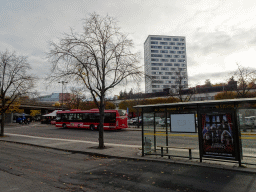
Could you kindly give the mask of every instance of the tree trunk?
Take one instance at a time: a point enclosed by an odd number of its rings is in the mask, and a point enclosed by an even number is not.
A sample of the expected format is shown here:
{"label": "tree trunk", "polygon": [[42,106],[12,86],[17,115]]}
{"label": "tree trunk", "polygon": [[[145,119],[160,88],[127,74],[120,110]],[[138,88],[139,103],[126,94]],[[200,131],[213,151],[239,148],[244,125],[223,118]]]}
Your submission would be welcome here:
{"label": "tree trunk", "polygon": [[102,149],[105,147],[104,144],[104,126],[103,128],[104,120],[104,112],[105,108],[104,97],[105,96],[101,97],[100,102],[100,106],[99,110],[100,116],[99,133],[99,148]]}

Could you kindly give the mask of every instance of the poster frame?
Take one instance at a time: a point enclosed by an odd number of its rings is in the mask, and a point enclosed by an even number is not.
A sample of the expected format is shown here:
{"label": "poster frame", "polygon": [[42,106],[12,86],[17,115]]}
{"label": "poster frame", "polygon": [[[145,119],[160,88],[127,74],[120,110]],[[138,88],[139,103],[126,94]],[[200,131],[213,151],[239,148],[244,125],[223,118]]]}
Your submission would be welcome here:
{"label": "poster frame", "polygon": [[[237,161],[241,162],[241,152],[240,154],[241,148],[240,142],[241,143],[239,136],[240,134],[237,124],[236,115],[236,110],[230,110],[214,109],[208,110],[210,109],[206,110],[200,110],[198,116],[198,130],[199,146],[200,156],[200,160],[202,163],[202,158],[206,158],[223,159],[233,161]],[[229,114],[231,115],[232,125],[233,144],[234,150],[234,155],[231,157],[223,154],[221,155],[214,154],[210,154],[206,155],[204,152],[203,145],[203,129],[204,125],[202,125],[202,121],[203,115],[207,115],[218,116],[224,115],[225,114]]]}
{"label": "poster frame", "polygon": [[[169,126],[170,132],[177,133],[196,133],[197,131],[196,118],[196,114],[195,112],[191,112],[187,113],[188,112],[180,113],[176,111],[177,112],[173,112],[171,113],[170,111],[168,115],[170,119],[170,124]],[[193,132],[176,131],[173,131],[172,129],[172,125],[171,127],[172,123],[171,118],[172,115],[194,115],[194,128],[195,128]]]}

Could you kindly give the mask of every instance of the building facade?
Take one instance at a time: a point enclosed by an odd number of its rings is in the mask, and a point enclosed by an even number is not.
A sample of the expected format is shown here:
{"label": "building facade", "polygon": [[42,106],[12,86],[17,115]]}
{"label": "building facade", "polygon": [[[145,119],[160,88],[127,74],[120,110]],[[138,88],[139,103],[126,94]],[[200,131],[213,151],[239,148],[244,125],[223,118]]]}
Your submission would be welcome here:
{"label": "building facade", "polygon": [[144,44],[144,70],[146,75],[145,80],[145,93],[150,93],[161,92],[168,87],[174,94],[177,90],[177,87],[182,85],[184,89],[188,87],[187,70],[186,43],[186,40],[184,36],[167,36],[153,35],[149,35]]}
{"label": "building facade", "polygon": [[70,99],[71,98],[71,94],[69,93],[52,93],[51,95],[47,95],[39,97],[38,96],[38,101],[43,102],[53,102],[53,103],[57,102],[62,103],[62,101],[65,102],[65,101]]}

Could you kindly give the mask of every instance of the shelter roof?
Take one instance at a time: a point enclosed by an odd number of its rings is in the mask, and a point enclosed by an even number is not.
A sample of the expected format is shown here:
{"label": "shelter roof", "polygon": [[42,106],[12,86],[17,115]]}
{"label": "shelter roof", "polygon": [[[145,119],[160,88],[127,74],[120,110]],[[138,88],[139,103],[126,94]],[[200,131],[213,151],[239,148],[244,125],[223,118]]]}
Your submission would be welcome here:
{"label": "shelter roof", "polygon": [[252,103],[256,103],[256,98],[243,98],[239,99],[230,99],[216,100],[198,101],[185,102],[169,103],[156,104],[148,105],[138,105],[133,107],[138,108],[145,108],[152,107],[159,108],[176,107],[187,106],[187,107],[191,106],[191,107],[195,106],[196,107],[200,106],[213,105],[230,104],[235,104]]}

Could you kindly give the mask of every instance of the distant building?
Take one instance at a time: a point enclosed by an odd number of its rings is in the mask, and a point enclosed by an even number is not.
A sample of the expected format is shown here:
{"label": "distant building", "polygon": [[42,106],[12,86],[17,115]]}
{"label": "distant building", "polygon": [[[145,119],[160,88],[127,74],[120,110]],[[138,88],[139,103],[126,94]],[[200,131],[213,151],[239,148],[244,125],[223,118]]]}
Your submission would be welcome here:
{"label": "distant building", "polygon": [[69,93],[52,93],[51,95],[47,95],[39,97],[38,96],[38,101],[43,102],[53,102],[53,103],[57,102],[62,103],[62,97],[64,102],[69,99],[71,98],[71,94]]}
{"label": "distant building", "polygon": [[184,36],[167,36],[153,35],[149,35],[146,40],[144,44],[144,68],[146,76],[145,83],[145,93],[151,93],[162,92],[163,89],[170,88],[172,92],[176,92],[176,88],[181,84],[178,80],[181,77],[183,77],[181,83],[184,88],[188,88],[187,69],[186,46],[186,40]]}

